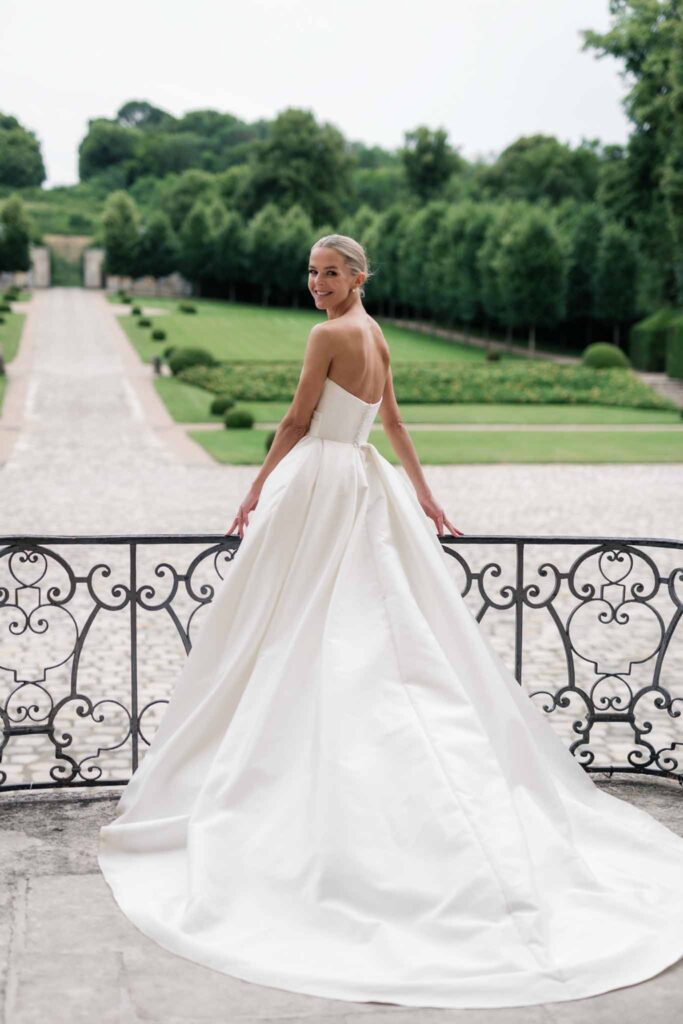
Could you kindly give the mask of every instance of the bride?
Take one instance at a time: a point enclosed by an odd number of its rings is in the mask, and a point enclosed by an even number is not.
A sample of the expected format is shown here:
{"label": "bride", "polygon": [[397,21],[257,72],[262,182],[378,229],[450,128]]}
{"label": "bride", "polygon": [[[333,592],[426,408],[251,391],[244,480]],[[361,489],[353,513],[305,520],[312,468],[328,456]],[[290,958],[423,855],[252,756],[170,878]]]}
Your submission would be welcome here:
{"label": "bride", "polygon": [[[242,539],[226,577],[207,610],[149,749],[121,795],[114,820],[99,831],[99,865],[121,909],[142,932],[173,953],[246,981],[319,996],[427,1007],[500,1007],[572,1000],[649,979],[683,955],[683,839],[631,804],[601,790],[580,766],[486,640],[451,576],[438,534],[461,535],[430,492],[396,404],[387,343],[361,302],[368,266],[362,246],[345,235],[319,238],[310,252],[309,290],[327,319],[311,331],[294,399],[232,524]],[[378,412],[410,483],[367,440]]]}

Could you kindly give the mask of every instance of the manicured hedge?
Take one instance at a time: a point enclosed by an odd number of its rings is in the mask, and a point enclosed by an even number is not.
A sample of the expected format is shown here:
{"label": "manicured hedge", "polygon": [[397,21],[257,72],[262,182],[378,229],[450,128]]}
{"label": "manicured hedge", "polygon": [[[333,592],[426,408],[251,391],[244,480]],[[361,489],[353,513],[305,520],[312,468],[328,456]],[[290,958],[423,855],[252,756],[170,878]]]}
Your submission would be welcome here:
{"label": "manicured hedge", "polygon": [[[394,387],[399,402],[426,403],[454,402],[465,403],[583,404],[658,409],[676,408],[674,403],[656,394],[630,369],[607,368],[603,369],[541,361],[523,361],[519,360],[498,366],[484,364],[476,367],[451,362],[431,363],[396,362],[392,364]],[[230,393],[235,399],[250,401],[290,401],[298,383],[301,367],[298,361],[269,362],[233,361],[212,367],[196,365],[178,370],[178,378],[216,394]]]}
{"label": "manicured hedge", "polygon": [[669,307],[663,307],[639,322],[633,325],[629,333],[629,353],[633,367],[641,370],[661,372],[665,370],[667,342],[670,323],[678,316],[677,311]]}
{"label": "manicured hedge", "polygon": [[666,372],[668,376],[672,378],[683,379],[683,313],[679,312],[677,317],[673,318],[670,324],[666,358]]}

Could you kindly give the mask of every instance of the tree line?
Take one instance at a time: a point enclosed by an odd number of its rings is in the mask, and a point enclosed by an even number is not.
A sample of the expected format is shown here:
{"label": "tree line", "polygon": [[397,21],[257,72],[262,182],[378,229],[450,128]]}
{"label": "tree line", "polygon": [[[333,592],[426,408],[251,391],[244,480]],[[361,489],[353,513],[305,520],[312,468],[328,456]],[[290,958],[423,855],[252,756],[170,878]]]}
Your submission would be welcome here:
{"label": "tree line", "polygon": [[337,230],[357,238],[365,246],[374,272],[366,292],[366,305],[382,315],[416,317],[467,330],[524,329],[533,348],[537,329],[565,326],[581,347],[608,323],[618,343],[620,326],[634,319],[639,265],[635,240],[620,224],[607,220],[597,204],[568,203],[549,209],[523,200],[488,202],[431,200],[412,210],[397,204],[378,214],[366,206],[339,225],[315,224],[296,203],[283,213],[275,203],[268,203],[248,221],[216,199],[197,199],[177,231],[165,211],[157,211],[144,223],[133,199],[122,190],[110,195],[102,223],[107,273],[138,278],[147,274],[158,278],[177,270],[195,284],[195,294],[271,304],[298,305],[307,299],[307,265],[309,249],[317,238]]}

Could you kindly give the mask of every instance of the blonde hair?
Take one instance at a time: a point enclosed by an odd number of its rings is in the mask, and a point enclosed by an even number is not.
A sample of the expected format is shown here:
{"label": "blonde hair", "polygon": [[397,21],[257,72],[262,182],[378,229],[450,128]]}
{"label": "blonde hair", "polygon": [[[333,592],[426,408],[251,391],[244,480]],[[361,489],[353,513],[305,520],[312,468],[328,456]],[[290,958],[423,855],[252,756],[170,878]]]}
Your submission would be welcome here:
{"label": "blonde hair", "polygon": [[339,234],[331,234],[322,237],[315,242],[310,251],[318,247],[327,247],[336,250],[342,257],[354,275],[362,271],[365,275],[365,282],[358,288],[361,298],[365,295],[364,285],[374,272],[369,270],[367,257],[363,246],[350,236]]}

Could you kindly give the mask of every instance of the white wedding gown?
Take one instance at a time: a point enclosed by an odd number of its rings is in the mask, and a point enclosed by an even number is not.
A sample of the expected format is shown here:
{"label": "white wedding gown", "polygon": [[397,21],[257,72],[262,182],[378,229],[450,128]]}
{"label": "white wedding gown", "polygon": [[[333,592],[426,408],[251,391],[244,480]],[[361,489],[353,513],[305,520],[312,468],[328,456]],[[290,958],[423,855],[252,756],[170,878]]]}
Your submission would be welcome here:
{"label": "white wedding gown", "polygon": [[328,378],[308,432],[269,474],[234,559],[208,610],[147,754],[121,795],[117,818],[99,832],[99,865],[121,909],[141,931],[175,954],[244,980],[317,996],[427,1007],[504,1007],[581,998],[649,978],[683,956],[683,841],[645,812],[598,789],[487,642],[452,578],[432,521],[425,515],[409,482],[366,440],[380,403],[366,403]]}

